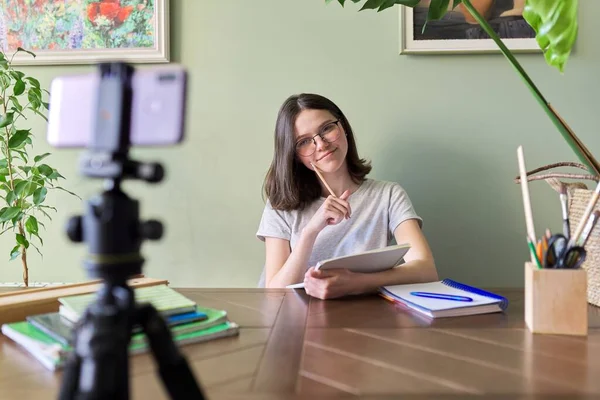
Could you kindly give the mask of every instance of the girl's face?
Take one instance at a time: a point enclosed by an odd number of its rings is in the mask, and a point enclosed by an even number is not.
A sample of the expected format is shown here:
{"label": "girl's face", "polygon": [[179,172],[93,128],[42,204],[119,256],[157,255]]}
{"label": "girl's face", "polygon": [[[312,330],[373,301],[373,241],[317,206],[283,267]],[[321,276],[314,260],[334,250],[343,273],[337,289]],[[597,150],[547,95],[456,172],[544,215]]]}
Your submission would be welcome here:
{"label": "girl's face", "polygon": [[334,172],[346,164],[346,156],[348,149],[348,144],[346,135],[340,121],[333,116],[329,111],[323,110],[314,110],[310,109],[301,111],[296,119],[295,126],[295,153],[297,158],[308,168],[312,170],[311,162],[322,171],[329,173]]}

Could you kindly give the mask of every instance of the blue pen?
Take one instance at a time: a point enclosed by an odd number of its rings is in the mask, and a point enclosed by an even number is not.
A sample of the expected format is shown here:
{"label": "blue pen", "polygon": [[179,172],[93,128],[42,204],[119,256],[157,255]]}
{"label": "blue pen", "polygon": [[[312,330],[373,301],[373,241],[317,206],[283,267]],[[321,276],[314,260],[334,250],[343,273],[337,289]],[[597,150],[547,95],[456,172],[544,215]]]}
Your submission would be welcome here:
{"label": "blue pen", "polygon": [[463,296],[443,294],[438,293],[424,292],[410,292],[410,294],[415,296],[422,297],[439,299],[459,301],[468,302],[472,302],[473,300],[472,298]]}

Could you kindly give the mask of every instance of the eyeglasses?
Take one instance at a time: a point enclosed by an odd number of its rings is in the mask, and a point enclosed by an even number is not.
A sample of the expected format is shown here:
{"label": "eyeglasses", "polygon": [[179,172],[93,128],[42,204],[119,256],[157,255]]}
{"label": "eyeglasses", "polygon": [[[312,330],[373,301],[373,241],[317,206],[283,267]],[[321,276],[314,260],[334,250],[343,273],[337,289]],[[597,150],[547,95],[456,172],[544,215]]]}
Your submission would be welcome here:
{"label": "eyeglasses", "polygon": [[316,150],[316,141],[315,139],[318,135],[324,142],[331,143],[335,141],[339,138],[340,134],[340,130],[338,124],[341,121],[335,120],[323,125],[319,132],[315,135],[311,137],[307,137],[300,140],[296,143],[295,148],[297,153],[301,156],[309,156],[313,154]]}

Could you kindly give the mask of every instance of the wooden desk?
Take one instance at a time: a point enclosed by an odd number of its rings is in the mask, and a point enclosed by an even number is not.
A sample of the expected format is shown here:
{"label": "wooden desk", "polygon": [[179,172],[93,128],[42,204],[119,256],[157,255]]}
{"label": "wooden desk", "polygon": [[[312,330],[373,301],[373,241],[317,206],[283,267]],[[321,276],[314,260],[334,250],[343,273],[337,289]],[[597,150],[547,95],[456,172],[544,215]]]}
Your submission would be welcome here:
{"label": "wooden desk", "polygon": [[[590,329],[588,338],[530,334],[524,325],[522,290],[496,290],[510,299],[510,305],[506,314],[494,314],[427,321],[376,296],[339,300],[321,301],[309,298],[301,291],[246,289],[181,289],[181,292],[205,306],[226,309],[232,319],[242,327],[239,337],[182,347],[209,399],[312,399],[334,397],[394,398],[411,399],[464,399],[482,395],[506,398],[600,398],[600,309],[590,306]],[[39,399],[56,398],[62,374],[48,371],[6,337],[0,337],[0,399]],[[132,357],[132,397],[138,399],[168,398],[154,372],[152,356],[145,354]]]}

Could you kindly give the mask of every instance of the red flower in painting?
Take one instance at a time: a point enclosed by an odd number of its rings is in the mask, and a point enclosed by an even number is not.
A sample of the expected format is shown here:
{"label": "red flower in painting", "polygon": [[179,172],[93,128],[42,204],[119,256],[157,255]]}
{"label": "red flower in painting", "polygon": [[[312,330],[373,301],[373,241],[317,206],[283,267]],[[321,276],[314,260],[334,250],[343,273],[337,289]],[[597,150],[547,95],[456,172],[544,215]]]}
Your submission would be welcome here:
{"label": "red flower in painting", "polygon": [[90,3],[87,8],[87,16],[90,22],[94,25],[96,19],[99,15],[104,17],[113,22],[114,27],[120,26],[129,16],[133,10],[133,6],[129,6],[121,7],[120,0],[102,0],[102,1]]}
{"label": "red flower in painting", "polygon": [[129,16],[133,10],[133,6],[125,6],[127,7],[122,7],[117,15],[117,21],[119,25],[123,23]]}

